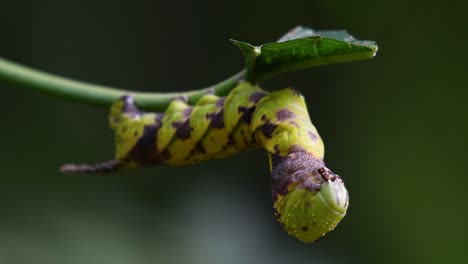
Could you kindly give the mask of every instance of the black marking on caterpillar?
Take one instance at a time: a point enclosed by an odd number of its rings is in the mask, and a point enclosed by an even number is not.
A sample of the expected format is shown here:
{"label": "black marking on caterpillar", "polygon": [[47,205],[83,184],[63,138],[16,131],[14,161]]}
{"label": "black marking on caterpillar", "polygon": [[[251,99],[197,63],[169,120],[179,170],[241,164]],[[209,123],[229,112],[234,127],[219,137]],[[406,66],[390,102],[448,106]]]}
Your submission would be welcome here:
{"label": "black marking on caterpillar", "polygon": [[261,99],[267,95],[268,94],[260,92],[257,92],[253,93],[250,97],[250,101],[254,103],[258,103]]}
{"label": "black marking on caterpillar", "polygon": [[211,120],[210,127],[215,128],[221,129],[224,128],[224,114],[222,109],[220,112],[207,114],[206,118]]}
{"label": "black marking on caterpillar", "polygon": [[62,172],[85,173],[107,172],[123,168],[154,164],[187,165],[195,162],[212,158],[221,158],[250,147],[261,146],[267,151],[271,166],[272,188],[272,197],[277,217],[287,231],[298,239],[307,242],[314,241],[330,230],[334,228],[345,214],[349,202],[347,192],[340,177],[326,168],[323,159],[323,144],[312,123],[307,123],[308,116],[303,97],[295,90],[287,89],[274,92],[270,94],[244,81],[226,97],[217,98],[212,92],[207,92],[199,105],[189,106],[187,98],[181,97],[175,98],[164,114],[145,113],[136,108],[130,96],[124,96],[111,107],[110,125],[115,130],[117,141],[116,160],[93,165],[66,165],[62,167]]}
{"label": "black marking on caterpillar", "polygon": [[239,106],[238,108],[238,112],[243,114],[242,117],[244,121],[248,124],[250,124],[252,119],[252,117],[256,109],[256,107],[255,106],[247,108],[243,106]]}
{"label": "black marking on caterpillar", "polygon": [[274,124],[269,121],[267,121],[264,125],[260,126],[262,127],[260,128],[263,134],[266,138],[271,139],[275,130],[278,126],[279,125]]}
{"label": "black marking on caterpillar", "polygon": [[295,114],[289,110],[287,109],[281,109],[276,113],[276,117],[278,121],[282,121],[296,117],[295,116]]}
{"label": "black marking on caterpillar", "polygon": [[152,164],[156,164],[160,161],[157,148],[158,131],[162,124],[161,120],[162,120],[163,116],[162,114],[155,116],[155,124],[146,126],[145,125],[143,135],[139,139],[136,144],[132,149],[129,156],[132,160],[136,161],[141,164],[148,165]]}
{"label": "black marking on caterpillar", "polygon": [[178,138],[182,139],[186,139],[190,138],[191,129],[190,124],[190,119],[186,119],[185,121],[181,122],[174,122],[172,125],[176,130],[175,136]]}

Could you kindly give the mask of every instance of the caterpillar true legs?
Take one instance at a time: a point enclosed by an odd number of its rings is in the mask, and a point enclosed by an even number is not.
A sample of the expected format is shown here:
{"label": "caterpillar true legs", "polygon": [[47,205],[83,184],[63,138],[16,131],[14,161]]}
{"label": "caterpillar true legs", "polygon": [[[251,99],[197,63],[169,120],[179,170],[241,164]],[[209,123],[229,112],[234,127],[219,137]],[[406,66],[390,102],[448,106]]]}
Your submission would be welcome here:
{"label": "caterpillar true legs", "polygon": [[348,194],[340,177],[332,173],[323,162],[324,147],[321,139],[310,120],[303,97],[296,91],[289,89],[269,93],[244,81],[230,92],[227,97],[218,97],[209,93],[204,96],[193,106],[188,105],[182,97],[171,102],[165,113],[145,113],[138,110],[130,96],[124,96],[112,105],[109,120],[115,135],[116,154],[115,160],[95,165],[64,165],[61,171],[82,173],[102,172],[126,168],[158,164],[166,164],[174,166],[186,165],[207,159],[227,157],[248,148],[258,146],[264,148],[268,154],[272,180],[272,195],[275,209],[279,220],[289,233],[302,241],[309,242],[316,240],[335,227],[344,216],[348,206]]}

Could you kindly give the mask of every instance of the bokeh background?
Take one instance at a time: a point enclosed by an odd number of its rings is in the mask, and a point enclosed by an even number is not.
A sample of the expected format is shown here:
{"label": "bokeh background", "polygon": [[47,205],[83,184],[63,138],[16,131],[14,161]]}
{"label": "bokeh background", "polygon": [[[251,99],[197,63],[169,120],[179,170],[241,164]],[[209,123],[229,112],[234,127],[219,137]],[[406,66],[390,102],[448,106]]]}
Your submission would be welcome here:
{"label": "bokeh background", "polygon": [[327,66],[286,75],[263,84],[269,90],[293,85],[306,96],[312,118],[326,143],[326,164],[345,179],[351,202],[347,215],[335,230],[316,243],[304,244],[287,235],[273,216],[266,154],[259,150],[252,150],[231,158],[182,168],[156,167],[108,175],[82,176],[61,175],[57,170],[60,164],[71,161],[90,162],[105,160],[113,155],[112,135],[107,126],[106,110],[67,102],[15,88],[0,82],[2,116],[0,126],[0,263],[88,263],[204,263],[459,263],[466,261],[467,230],[466,160],[467,134],[467,71],[466,8],[450,1],[336,1],[314,0],[264,1],[150,1],[138,0],[0,1],[0,56],[47,71],[81,80],[138,90],[157,91],[176,91],[200,88],[224,79],[244,67],[240,53],[227,39],[233,38],[259,44],[272,41],[294,26],[301,24],[318,29],[346,29],[358,38],[376,40],[381,48],[376,58],[369,61]]}

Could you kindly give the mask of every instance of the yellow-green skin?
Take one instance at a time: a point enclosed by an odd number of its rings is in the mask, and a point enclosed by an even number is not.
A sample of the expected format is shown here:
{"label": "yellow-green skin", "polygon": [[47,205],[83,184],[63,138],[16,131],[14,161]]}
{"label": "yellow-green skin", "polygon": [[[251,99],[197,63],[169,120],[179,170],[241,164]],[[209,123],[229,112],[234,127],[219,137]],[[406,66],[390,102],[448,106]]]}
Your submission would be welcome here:
{"label": "yellow-green skin", "polygon": [[304,99],[296,90],[286,89],[270,93],[243,81],[224,98],[208,93],[193,106],[188,105],[183,97],[173,100],[164,113],[142,113],[134,106],[132,98],[128,96],[123,97],[111,106],[110,125],[115,132],[116,155],[114,161],[93,166],[83,165],[68,168],[68,171],[83,172],[93,172],[135,167],[144,165],[163,164],[174,166],[186,165],[209,159],[227,157],[251,147],[262,147],[267,151],[272,175],[272,188],[274,207],[279,220],[289,234],[305,242],[312,242],[334,228],[345,215],[348,204],[348,194],[340,178],[325,167],[323,162],[324,148],[322,140],[310,120]]}
{"label": "yellow-green skin", "polygon": [[[293,146],[301,147],[319,159],[323,158],[324,146],[315,128],[310,121],[304,99],[296,90],[286,89],[269,93],[244,81],[230,92],[226,98],[208,94],[201,98],[195,106],[188,105],[183,98],[178,98],[172,101],[164,113],[142,113],[133,104],[132,97],[124,97],[111,106],[110,125],[115,132],[116,153],[115,158],[127,166],[146,165],[150,163],[162,163],[174,166],[188,165],[203,160],[226,157],[255,146],[262,146],[270,155],[270,169],[272,155],[287,156]],[[147,149],[151,144],[150,156],[140,159],[131,154],[138,148],[139,140]],[[156,132],[145,136],[145,129]]]}

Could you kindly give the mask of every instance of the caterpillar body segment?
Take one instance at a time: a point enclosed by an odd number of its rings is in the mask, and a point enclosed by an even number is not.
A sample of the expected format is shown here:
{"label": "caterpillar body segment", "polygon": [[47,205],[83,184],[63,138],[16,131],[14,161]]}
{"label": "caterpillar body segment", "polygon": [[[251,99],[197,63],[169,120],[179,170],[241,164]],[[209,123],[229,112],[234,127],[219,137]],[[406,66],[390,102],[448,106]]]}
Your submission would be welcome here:
{"label": "caterpillar body segment", "polygon": [[188,105],[184,98],[178,98],[172,101],[164,113],[147,113],[139,111],[135,106],[131,97],[124,96],[112,105],[109,120],[115,135],[116,154],[113,167],[99,165],[67,165],[62,169],[67,172],[100,172],[117,169],[160,164],[176,166],[187,165],[209,159],[224,158],[251,147],[262,147],[267,151],[272,180],[272,197],[277,217],[289,234],[304,242],[312,242],[334,228],[346,213],[349,197],[341,178],[326,168],[323,161],[324,149],[323,143],[316,129],[311,122],[304,99],[296,90],[286,89],[269,93],[246,82],[242,82],[225,97],[218,97],[209,92],[200,99],[196,105]]}

